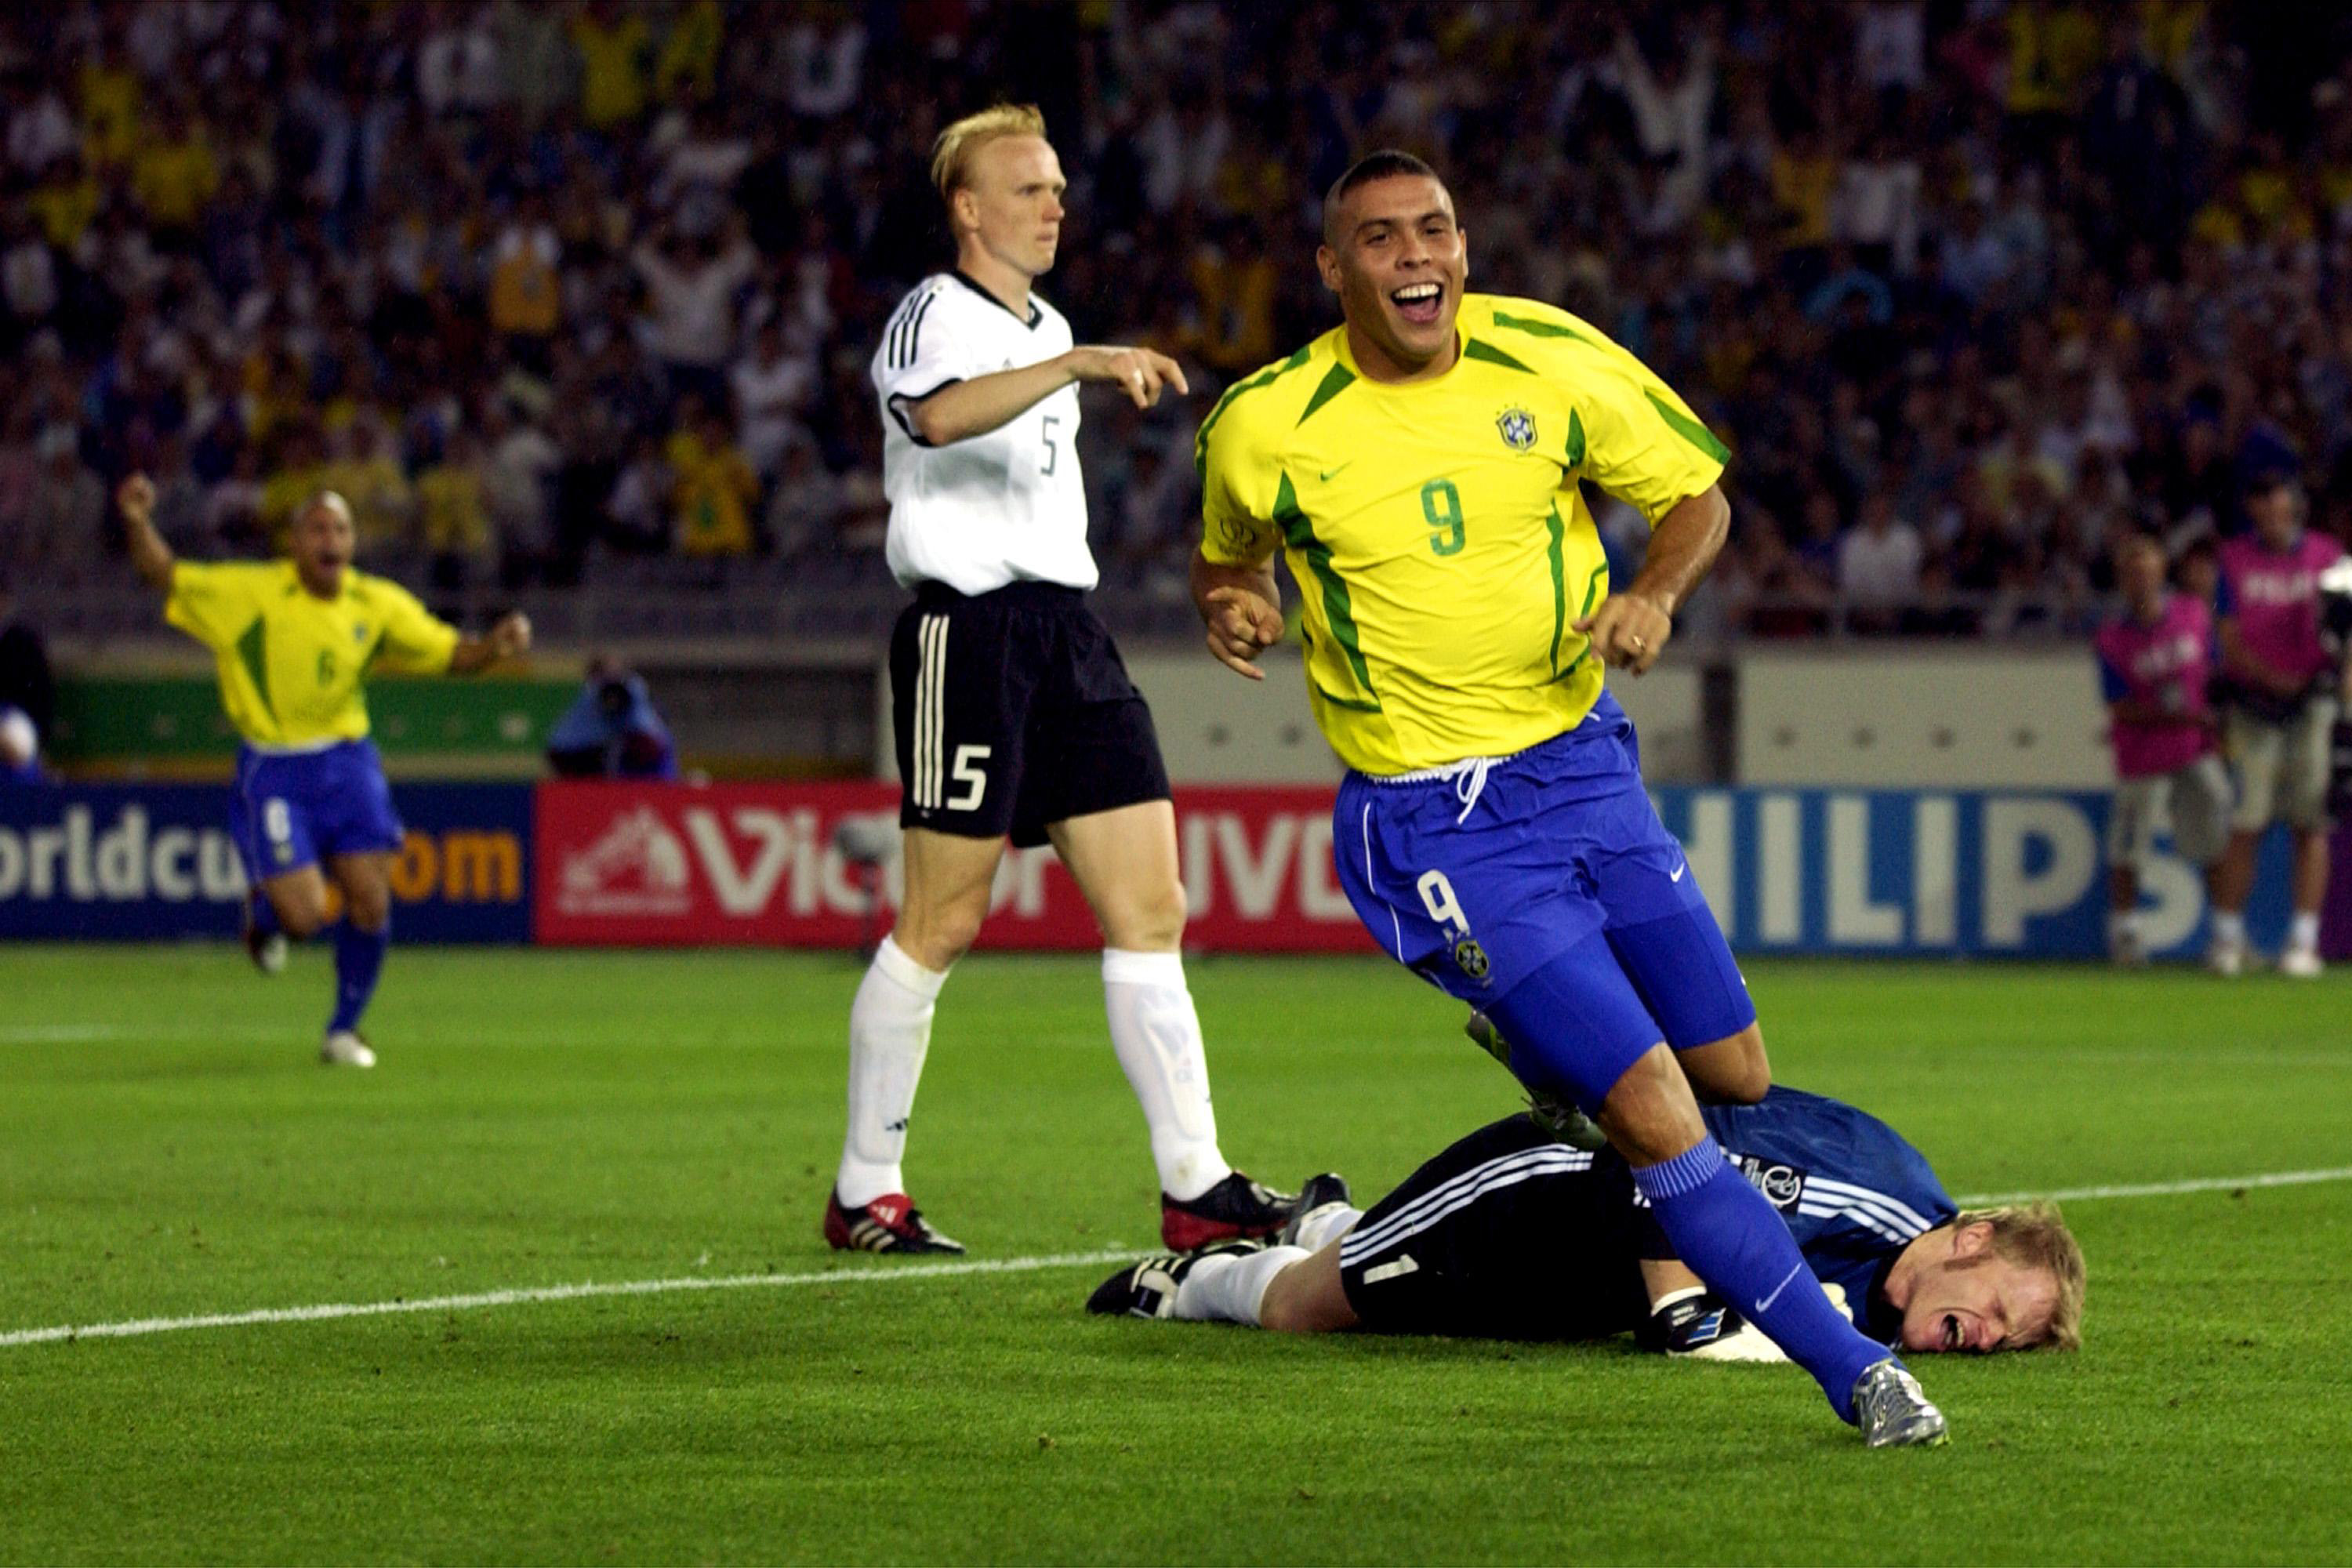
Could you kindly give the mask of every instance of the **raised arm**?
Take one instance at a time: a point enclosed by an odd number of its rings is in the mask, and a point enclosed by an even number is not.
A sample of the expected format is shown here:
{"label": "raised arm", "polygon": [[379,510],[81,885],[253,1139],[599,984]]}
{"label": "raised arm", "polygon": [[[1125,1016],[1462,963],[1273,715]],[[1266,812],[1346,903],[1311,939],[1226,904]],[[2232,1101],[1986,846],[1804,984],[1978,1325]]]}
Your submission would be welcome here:
{"label": "raised arm", "polygon": [[1624,591],[1612,593],[1596,611],[1574,623],[1574,629],[1590,637],[1594,652],[1608,665],[1638,676],[1654,664],[1673,633],[1673,616],[1714,563],[1728,536],[1729,507],[1718,485],[1679,501],[1657,521],[1641,572]]}
{"label": "raised arm", "polygon": [[1189,395],[1189,386],[1181,368],[1171,358],[1145,347],[1083,345],[1039,364],[960,380],[918,401],[898,400],[893,405],[916,437],[929,446],[943,446],[993,431],[1061,388],[1084,381],[1119,384],[1139,409],[1155,405],[1166,385]]}
{"label": "raised arm", "polygon": [[528,617],[520,612],[510,612],[495,624],[487,637],[462,638],[452,654],[447,673],[459,676],[475,675],[503,660],[520,656],[531,646],[531,626]]}
{"label": "raised arm", "polygon": [[152,525],[155,489],[144,473],[134,473],[121,483],[116,493],[117,505],[124,520],[130,559],[141,577],[152,587],[168,595],[172,588],[175,554]]}

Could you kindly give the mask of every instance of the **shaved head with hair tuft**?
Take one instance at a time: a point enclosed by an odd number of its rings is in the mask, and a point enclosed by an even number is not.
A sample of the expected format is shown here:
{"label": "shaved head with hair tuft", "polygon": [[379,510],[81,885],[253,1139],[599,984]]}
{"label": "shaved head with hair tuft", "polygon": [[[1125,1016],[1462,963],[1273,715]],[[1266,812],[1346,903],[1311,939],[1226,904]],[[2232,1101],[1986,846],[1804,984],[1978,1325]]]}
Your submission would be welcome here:
{"label": "shaved head with hair tuft", "polygon": [[1000,103],[954,121],[941,132],[935,142],[930,165],[932,181],[943,201],[950,201],[955,192],[968,183],[972,155],[988,142],[1007,136],[1045,137],[1045,121],[1036,106]]}

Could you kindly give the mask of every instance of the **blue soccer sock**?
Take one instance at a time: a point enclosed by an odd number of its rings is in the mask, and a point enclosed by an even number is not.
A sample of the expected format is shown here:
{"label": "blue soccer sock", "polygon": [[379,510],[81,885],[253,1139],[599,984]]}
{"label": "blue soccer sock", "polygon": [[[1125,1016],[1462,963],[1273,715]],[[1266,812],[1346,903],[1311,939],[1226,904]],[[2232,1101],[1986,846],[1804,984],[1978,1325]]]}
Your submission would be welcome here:
{"label": "blue soccer sock", "polygon": [[1670,1160],[1632,1173],[1682,1261],[1719,1298],[1759,1328],[1818,1381],[1843,1420],[1853,1423],[1852,1391],[1860,1373],[1891,1353],[1859,1332],[1831,1306],[1783,1221],[1759,1192],[1727,1162],[1712,1136]]}
{"label": "blue soccer sock", "polygon": [[330,1034],[356,1028],[373,996],[390,945],[389,923],[378,931],[362,931],[347,918],[333,927],[332,938],[337,986],[335,1009],[327,1028]]}
{"label": "blue soccer sock", "polygon": [[252,928],[263,937],[283,934],[283,927],[274,905],[267,895],[257,889],[247,894],[247,917]]}

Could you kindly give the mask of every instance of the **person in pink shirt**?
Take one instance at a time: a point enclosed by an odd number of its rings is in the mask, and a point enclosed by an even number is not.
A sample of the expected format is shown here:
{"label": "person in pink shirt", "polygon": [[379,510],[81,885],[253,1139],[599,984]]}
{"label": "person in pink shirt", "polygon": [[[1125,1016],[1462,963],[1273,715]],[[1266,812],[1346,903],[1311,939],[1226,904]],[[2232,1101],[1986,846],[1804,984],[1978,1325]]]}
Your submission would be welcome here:
{"label": "person in pink shirt", "polygon": [[2221,546],[2219,562],[2219,646],[2230,689],[2224,740],[2239,777],[2231,837],[2212,879],[2213,931],[2208,963],[2219,974],[2236,975],[2247,961],[2243,913],[2254,880],[2257,843],[2273,820],[2284,820],[2294,835],[2293,923],[2279,965],[2282,974],[2310,979],[2323,973],[2318,950],[2319,911],[2329,879],[2329,742],[2346,679],[2343,660],[2328,647],[2321,634],[2319,574],[2345,552],[2336,540],[2304,528],[2304,493],[2293,474],[2272,470],[2250,484],[2245,504],[2254,530]]}
{"label": "person in pink shirt", "polygon": [[2118,964],[2137,965],[2147,958],[2137,916],[2142,869],[2154,850],[2158,824],[2168,816],[2175,847],[2184,858],[2210,871],[2227,842],[2232,795],[2228,772],[2219,754],[2219,721],[2207,698],[2213,650],[2211,613],[2200,598],[2168,586],[2165,548],[2156,537],[2137,534],[2118,548],[2116,564],[2124,611],[2100,629],[2095,639],[2117,780],[2108,830],[2110,955]]}

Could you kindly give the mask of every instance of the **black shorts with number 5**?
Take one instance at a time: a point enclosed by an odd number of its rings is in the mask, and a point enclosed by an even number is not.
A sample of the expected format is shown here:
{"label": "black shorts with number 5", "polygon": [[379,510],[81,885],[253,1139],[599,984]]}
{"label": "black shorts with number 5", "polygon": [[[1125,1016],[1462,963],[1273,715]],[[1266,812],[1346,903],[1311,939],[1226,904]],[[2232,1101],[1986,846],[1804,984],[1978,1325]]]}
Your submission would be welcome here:
{"label": "black shorts with number 5", "polygon": [[1149,708],[1133,684],[1108,634],[1076,590],[1055,584],[1021,583],[972,597],[937,584],[925,584],[894,627],[890,653],[896,750],[903,788],[901,825],[974,838],[1010,837],[1017,847],[1043,845],[1048,824],[1171,795]]}

